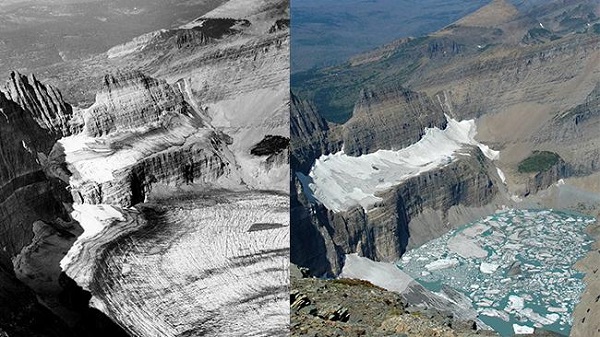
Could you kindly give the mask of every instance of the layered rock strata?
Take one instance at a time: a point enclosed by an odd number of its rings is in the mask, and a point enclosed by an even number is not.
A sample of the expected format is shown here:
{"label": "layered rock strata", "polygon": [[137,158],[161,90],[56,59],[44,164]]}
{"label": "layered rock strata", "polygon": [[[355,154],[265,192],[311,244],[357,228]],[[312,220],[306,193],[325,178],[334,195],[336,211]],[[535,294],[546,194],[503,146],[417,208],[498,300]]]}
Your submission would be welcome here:
{"label": "layered rock strata", "polygon": [[420,140],[426,129],[436,127],[442,129],[446,128],[446,120],[443,110],[426,95],[415,92],[399,87],[390,87],[367,90],[363,90],[360,94],[351,118],[342,127],[342,138],[345,153],[353,156],[374,152],[379,149],[396,149],[403,148]]}
{"label": "layered rock strata", "polygon": [[[336,274],[341,270],[344,254],[356,253],[377,261],[396,261],[407,248],[417,246],[439,236],[459,224],[458,219],[449,219],[447,211],[454,207],[482,207],[491,202],[498,192],[498,181],[489,174],[490,164],[478,148],[471,148],[468,153],[443,167],[422,173],[403,182],[378,195],[383,199],[368,211],[359,206],[343,212],[333,212],[320,205],[306,199],[298,182],[293,186],[297,193],[292,198],[292,215],[294,220],[292,228],[292,261],[303,266],[310,266],[318,276],[323,273]],[[474,213],[460,220],[467,221],[478,214]]]}
{"label": "layered rock strata", "polygon": [[50,85],[44,85],[32,74],[27,77],[17,72],[12,72],[10,76],[10,80],[5,84],[4,88],[0,88],[0,92],[3,92],[5,97],[15,102],[24,110],[29,112],[33,118],[41,128],[46,130],[51,134],[58,137],[67,136],[75,131],[69,122],[73,112],[71,106],[63,100],[61,93],[54,87]]}

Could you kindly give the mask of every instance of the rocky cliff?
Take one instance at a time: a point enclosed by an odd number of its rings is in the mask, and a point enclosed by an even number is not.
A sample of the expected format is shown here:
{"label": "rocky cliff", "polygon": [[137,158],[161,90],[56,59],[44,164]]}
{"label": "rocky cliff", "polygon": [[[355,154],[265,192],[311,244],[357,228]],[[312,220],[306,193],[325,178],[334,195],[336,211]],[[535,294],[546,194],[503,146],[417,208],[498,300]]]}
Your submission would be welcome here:
{"label": "rocky cliff", "polygon": [[9,81],[5,84],[4,88],[0,88],[0,92],[3,92],[5,97],[18,104],[21,108],[30,113],[32,117],[40,127],[56,137],[66,136],[75,131],[69,122],[73,112],[71,106],[63,100],[61,93],[54,87],[50,85],[44,85],[32,74],[27,77],[17,72],[12,72]]}
{"label": "rocky cliff", "polygon": [[184,100],[182,95],[164,81],[157,80],[147,76],[137,70],[132,72],[123,72],[107,75],[104,78],[102,90],[96,95],[96,103],[83,112],[84,130],[89,137],[98,137],[109,134],[133,130],[143,127],[158,127],[161,119],[166,115],[173,114],[192,115],[192,108]]}
{"label": "rocky cliff", "polygon": [[411,91],[401,87],[385,87],[373,89],[364,89],[360,94],[351,118],[343,125],[342,138],[344,145],[344,152],[350,155],[359,155],[373,152],[379,149],[400,149],[418,141],[424,134],[426,128],[436,127],[442,129],[446,128],[446,120],[443,109],[426,95]]}
{"label": "rocky cliff", "polygon": [[[2,235],[0,239],[2,267],[0,271],[2,282],[0,308],[0,328],[10,336],[52,336],[91,335],[107,332],[106,327],[114,328],[114,324],[105,319],[105,325],[99,317],[96,332],[90,333],[88,319],[95,315],[86,306],[80,307],[65,298],[75,295],[72,291],[62,286],[59,280],[61,272],[57,264],[73,242],[77,231],[77,226],[69,223],[69,209],[65,205],[72,202],[65,182],[47,175],[46,157],[59,137],[72,131],[69,127],[70,107],[60,99],[60,93],[36,81],[34,76],[26,77],[13,73],[10,82],[11,94],[10,98],[0,91],[0,110],[4,116],[0,120],[0,149],[2,160],[0,167],[0,219]],[[41,236],[53,236],[42,250],[29,248]],[[56,113],[53,118],[49,118],[49,112]]]}
{"label": "rocky cliff", "polygon": [[[164,81],[155,80],[137,71],[107,75],[104,80],[104,90],[98,94],[96,103],[81,112],[84,133],[62,139],[57,143],[48,159],[57,176],[67,180],[72,187],[71,191],[76,202],[85,203],[107,203],[127,207],[143,201],[153,184],[190,184],[194,183],[213,184],[222,176],[237,181],[233,156],[227,146],[232,142],[228,136],[207,126],[205,119],[194,110],[183,98],[182,94]],[[69,172],[62,175],[61,166],[66,164]]]}
{"label": "rocky cliff", "polygon": [[377,203],[375,207],[367,211],[359,206],[345,212],[333,212],[318,204],[311,203],[303,194],[302,188],[298,181],[293,185],[297,194],[292,196],[292,261],[302,266],[307,266],[318,275],[325,273],[335,275],[340,273],[344,254],[356,253],[377,261],[396,261],[408,248],[418,246],[443,234],[455,226],[473,219],[484,212],[470,214],[457,218],[449,217],[449,211],[456,207],[464,209],[481,207],[491,203],[496,196],[499,188],[497,178],[491,174],[491,165],[478,148],[473,148],[458,159],[445,166],[418,175],[390,188],[379,195],[383,201]]}
{"label": "rocky cliff", "polygon": [[303,101],[291,92],[290,124],[290,128],[292,159],[292,166],[296,171],[308,174],[314,160],[322,155],[338,151],[341,147],[341,142],[335,139],[336,133],[331,130],[329,125],[320,115],[312,103],[308,101]]}

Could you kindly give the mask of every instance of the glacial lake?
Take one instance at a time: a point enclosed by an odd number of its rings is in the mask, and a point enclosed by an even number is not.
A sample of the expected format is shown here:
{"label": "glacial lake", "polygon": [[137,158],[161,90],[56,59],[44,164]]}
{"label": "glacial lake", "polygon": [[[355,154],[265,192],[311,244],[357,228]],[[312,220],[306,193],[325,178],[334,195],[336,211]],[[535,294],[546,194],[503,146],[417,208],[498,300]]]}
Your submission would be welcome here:
{"label": "glacial lake", "polygon": [[511,210],[501,211],[452,231],[439,238],[406,253],[397,266],[431,291],[438,291],[443,283],[461,292],[471,299],[480,319],[503,336],[511,336],[518,332],[528,332],[536,326],[565,335],[569,334],[572,323],[572,313],[584,289],[583,274],[574,269],[574,264],[590,250],[593,240],[585,231],[586,227],[596,220],[592,217],[574,213],[549,210]]}

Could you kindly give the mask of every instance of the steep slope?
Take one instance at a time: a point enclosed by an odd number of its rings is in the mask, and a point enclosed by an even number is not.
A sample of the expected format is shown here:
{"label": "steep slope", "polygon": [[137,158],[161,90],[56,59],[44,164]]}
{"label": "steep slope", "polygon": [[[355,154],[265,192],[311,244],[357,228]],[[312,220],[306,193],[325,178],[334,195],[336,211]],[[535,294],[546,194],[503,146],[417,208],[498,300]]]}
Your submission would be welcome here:
{"label": "steep slope", "polygon": [[359,155],[373,152],[378,149],[397,149],[405,147],[420,140],[426,128],[438,127],[443,130],[446,126],[446,119],[442,110],[427,96],[403,88],[389,87],[362,91],[357,102],[354,107],[352,118],[343,124],[342,138],[344,145],[344,153],[351,155]]}
{"label": "steep slope", "polygon": [[493,0],[491,3],[479,9],[473,13],[457,21],[454,25],[463,26],[485,27],[496,26],[511,21],[518,17],[519,11],[509,2],[505,0]]}
{"label": "steep slope", "polygon": [[[103,54],[81,61],[73,60],[43,70],[74,104],[75,108],[65,103],[57,89],[43,85],[33,77],[16,76],[10,88],[21,98],[14,102],[0,98],[8,123],[2,129],[4,162],[0,167],[9,201],[18,197],[3,214],[11,221],[2,224],[4,245],[9,246],[16,277],[30,289],[29,295],[22,292],[25,305],[34,296],[69,326],[63,335],[160,335],[183,336],[212,332],[220,334],[281,334],[286,330],[289,250],[286,191],[289,187],[288,49],[287,5],[286,1],[258,1],[251,12],[237,11],[238,18],[202,17],[182,27],[152,33]],[[31,306],[31,315],[36,315],[40,308]],[[25,113],[22,106],[36,110]]]}
{"label": "steep slope", "polygon": [[[321,112],[321,117],[333,123],[314,129],[309,139],[327,139],[345,151],[297,151],[299,164],[293,181],[292,218],[292,261],[310,268],[314,275],[338,276],[353,253],[378,261],[396,261],[408,249],[419,246],[459,225],[494,211],[504,205],[519,207],[557,207],[589,211],[597,207],[597,184],[591,183],[581,192],[581,183],[597,181],[598,119],[596,115],[600,36],[593,28],[599,18],[595,1],[554,1],[540,4],[527,13],[520,13],[507,1],[493,1],[489,5],[429,36],[400,40],[351,60],[346,64],[292,75],[292,88],[301,101],[310,101],[312,105],[298,104],[298,110],[309,120],[313,120],[308,110]],[[449,157],[435,157],[452,141],[435,139],[428,127],[438,127],[441,135],[448,133],[453,123],[473,122],[472,143],[489,145],[495,152],[484,146],[463,148]],[[292,141],[303,149],[312,147]],[[522,163],[534,163],[525,170]],[[449,115],[447,122],[438,117]],[[327,143],[317,149],[328,149]]]}

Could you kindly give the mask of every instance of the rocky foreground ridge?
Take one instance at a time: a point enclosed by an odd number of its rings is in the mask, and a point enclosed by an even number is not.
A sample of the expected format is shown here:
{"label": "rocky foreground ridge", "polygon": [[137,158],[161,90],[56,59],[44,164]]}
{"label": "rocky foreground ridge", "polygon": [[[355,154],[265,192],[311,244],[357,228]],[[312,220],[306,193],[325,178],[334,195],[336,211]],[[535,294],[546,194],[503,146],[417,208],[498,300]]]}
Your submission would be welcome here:
{"label": "rocky foreground ridge", "polygon": [[[342,278],[334,280],[325,280],[303,276],[298,268],[292,267],[290,300],[291,310],[291,331],[293,336],[393,336],[397,337],[414,336],[498,336],[495,332],[478,329],[476,322],[460,320],[450,313],[439,311],[433,308],[426,309],[411,305],[409,299],[399,294],[387,291],[366,281],[348,278]],[[556,336],[553,334],[539,329],[533,334],[524,334],[521,336]]]}

